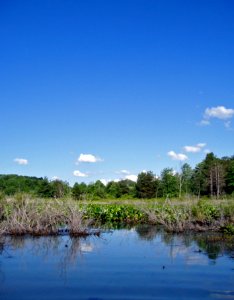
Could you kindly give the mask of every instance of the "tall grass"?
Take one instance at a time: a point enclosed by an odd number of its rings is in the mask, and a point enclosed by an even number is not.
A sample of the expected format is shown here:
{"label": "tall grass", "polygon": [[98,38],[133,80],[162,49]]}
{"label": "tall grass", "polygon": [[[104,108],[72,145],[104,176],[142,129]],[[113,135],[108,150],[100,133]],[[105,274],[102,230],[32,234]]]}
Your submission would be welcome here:
{"label": "tall grass", "polygon": [[53,235],[58,233],[58,227],[66,225],[70,230],[70,235],[83,235],[88,234],[88,228],[92,221],[84,217],[84,210],[76,202],[67,200],[65,201],[53,199],[46,200],[44,199],[33,199],[28,196],[21,196],[23,197],[7,198],[1,201],[0,206],[0,234],[17,235],[23,235],[27,234],[38,235]]}
{"label": "tall grass", "polygon": [[[214,230],[218,230],[222,229],[226,232],[233,232],[234,220],[234,201],[232,200],[215,202],[210,200],[172,201],[168,199],[163,201],[140,201],[130,204],[130,201],[125,204],[115,204],[107,202],[100,203],[96,203],[80,201],[75,201],[71,199],[33,199],[26,195],[21,194],[14,197],[1,198],[0,203],[0,234],[11,235],[23,235],[27,234],[36,235],[54,235],[58,233],[58,228],[62,226],[69,228],[70,235],[85,235],[90,234],[92,225],[114,228],[128,224],[132,225],[136,225],[141,223],[159,225],[163,225],[167,231],[176,232],[181,232],[189,230],[199,231]],[[92,231],[97,233],[99,231]]]}
{"label": "tall grass", "polygon": [[141,206],[142,211],[144,212],[147,217],[149,223],[154,224],[163,225],[167,231],[177,232],[190,231],[190,230],[197,231],[205,231],[210,230],[217,231],[230,225],[230,224],[234,224],[234,202],[221,202],[215,203],[211,201],[206,200],[202,200],[194,202],[178,204],[180,203],[175,204],[170,202],[172,201],[168,200],[161,204],[156,203],[155,205]]}

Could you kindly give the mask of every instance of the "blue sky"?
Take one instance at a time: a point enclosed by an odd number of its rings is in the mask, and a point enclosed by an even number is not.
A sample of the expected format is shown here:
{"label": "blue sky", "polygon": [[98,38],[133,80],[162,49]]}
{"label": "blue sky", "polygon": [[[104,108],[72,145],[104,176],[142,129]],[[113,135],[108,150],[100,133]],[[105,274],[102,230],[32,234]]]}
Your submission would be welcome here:
{"label": "blue sky", "polygon": [[172,167],[178,171],[181,164],[187,161],[193,167],[205,157],[205,152],[212,151],[218,156],[229,156],[234,154],[234,4],[231,0],[209,1],[139,0],[97,1],[61,1],[57,0],[13,1],[0,1],[0,155],[0,173],[5,174],[11,173],[40,176],[46,176],[50,179],[56,176],[71,183],[84,181],[88,182],[100,179],[110,180],[138,174],[143,170],[151,170],[158,175],[164,167]]}

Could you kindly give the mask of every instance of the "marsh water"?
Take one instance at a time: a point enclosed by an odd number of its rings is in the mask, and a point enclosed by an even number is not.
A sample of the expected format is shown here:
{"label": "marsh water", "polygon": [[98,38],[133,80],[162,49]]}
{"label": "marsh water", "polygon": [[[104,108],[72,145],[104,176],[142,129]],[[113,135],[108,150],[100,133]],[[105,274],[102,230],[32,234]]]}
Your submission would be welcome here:
{"label": "marsh water", "polygon": [[103,232],[100,237],[91,236],[87,238],[71,238],[67,236],[33,238],[29,237],[6,238],[0,242],[0,299],[4,300],[27,299],[37,300],[50,299],[87,299],[91,300],[114,299],[234,299],[234,249],[232,240],[223,240],[221,236],[213,233],[173,235],[153,227],[139,227],[132,229],[126,229]]}

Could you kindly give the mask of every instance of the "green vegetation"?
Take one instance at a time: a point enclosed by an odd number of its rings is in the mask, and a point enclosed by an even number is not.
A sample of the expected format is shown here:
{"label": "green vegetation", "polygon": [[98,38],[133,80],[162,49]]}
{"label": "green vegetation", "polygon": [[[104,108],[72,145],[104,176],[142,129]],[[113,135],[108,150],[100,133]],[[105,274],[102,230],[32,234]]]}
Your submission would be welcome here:
{"label": "green vegetation", "polygon": [[26,193],[35,197],[50,198],[57,198],[72,197],[76,200],[124,199],[177,198],[205,197],[218,198],[225,196],[228,197],[234,195],[234,156],[230,157],[226,157],[219,159],[213,153],[209,153],[204,160],[193,169],[186,163],[181,168],[180,172],[175,172],[170,168],[165,168],[157,178],[151,171],[139,173],[136,183],[130,180],[124,179],[117,182],[113,181],[109,182],[106,186],[99,180],[95,182],[87,184],[83,182],[81,183],[76,183],[71,188],[68,183],[61,180],[50,181],[46,178],[41,178],[13,175],[0,175],[0,198],[4,195],[14,195],[18,193]]}
{"label": "green vegetation", "polygon": [[224,226],[221,228],[221,230],[222,232],[228,235],[234,235],[234,224],[228,224]]}
{"label": "green vegetation", "polygon": [[134,226],[139,224],[162,225],[168,231],[174,232],[195,231],[205,231],[207,230],[220,231],[226,234],[233,234],[234,222],[234,204],[233,200],[225,200],[219,201],[209,200],[177,201],[163,200],[132,202],[119,204],[108,201],[101,203],[93,201],[78,201],[71,199],[52,199],[32,198],[27,195],[22,194],[18,194],[14,197],[6,197],[1,199],[0,204],[0,234],[23,235],[21,234],[44,235],[57,234],[59,226],[67,226],[70,230],[70,234],[74,235],[87,234],[91,228],[115,228],[129,225]]}
{"label": "green vegetation", "polygon": [[60,180],[49,181],[47,178],[41,178],[25,176],[13,175],[0,175],[0,195],[14,195],[20,193],[26,193],[34,196],[46,198],[60,198],[65,196],[70,193],[70,188],[68,183]]}
{"label": "green vegetation", "polygon": [[134,225],[135,224],[142,223],[147,220],[145,215],[141,210],[141,209],[135,206],[131,205],[104,204],[90,204],[86,206],[86,210],[85,213],[87,218],[92,219],[96,221],[96,224],[108,226],[106,227],[113,227],[130,224]]}
{"label": "green vegetation", "polygon": [[180,173],[175,173],[170,167],[163,170],[160,177],[156,177],[151,171],[139,173],[136,183],[130,180],[111,181],[106,186],[99,180],[91,184],[76,183],[71,188],[67,182],[59,180],[50,181],[46,178],[11,175],[0,175],[0,232],[8,234],[56,234],[59,226],[64,225],[69,226],[71,234],[80,234],[85,232],[89,225],[96,226],[114,227],[128,224],[135,225],[140,223],[162,225],[169,231],[181,232],[187,230],[220,230],[226,234],[234,234],[234,205],[233,201],[234,189],[234,157],[226,157],[219,159],[211,153],[193,169],[187,164],[182,165]]}

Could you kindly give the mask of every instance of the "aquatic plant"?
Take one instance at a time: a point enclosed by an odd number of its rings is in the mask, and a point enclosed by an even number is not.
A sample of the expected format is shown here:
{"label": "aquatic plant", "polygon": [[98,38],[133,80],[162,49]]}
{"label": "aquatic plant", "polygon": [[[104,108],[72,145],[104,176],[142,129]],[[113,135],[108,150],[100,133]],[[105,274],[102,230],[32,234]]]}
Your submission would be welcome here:
{"label": "aquatic plant", "polygon": [[98,203],[87,201],[77,201],[70,199],[41,199],[33,198],[24,194],[20,194],[15,197],[9,197],[3,198],[0,202],[0,234],[4,234],[21,235],[26,234],[41,235],[58,234],[58,228],[69,228],[70,235],[86,235],[91,233],[90,228],[95,227],[116,228],[141,224],[163,225],[167,231],[178,232],[192,230],[196,231],[219,230],[230,224],[234,226],[234,206],[233,201],[222,201],[216,202],[211,200],[189,201],[176,201],[167,199],[154,202],[150,200],[133,202],[129,201],[125,202],[113,203],[109,201],[103,201]]}
{"label": "aquatic plant", "polygon": [[135,224],[143,222],[145,220],[145,216],[143,212],[141,211],[136,207],[132,205],[127,205],[107,204],[90,204],[86,206],[85,215],[88,219],[89,218],[96,220],[99,224],[108,224],[110,225],[116,223]]}

